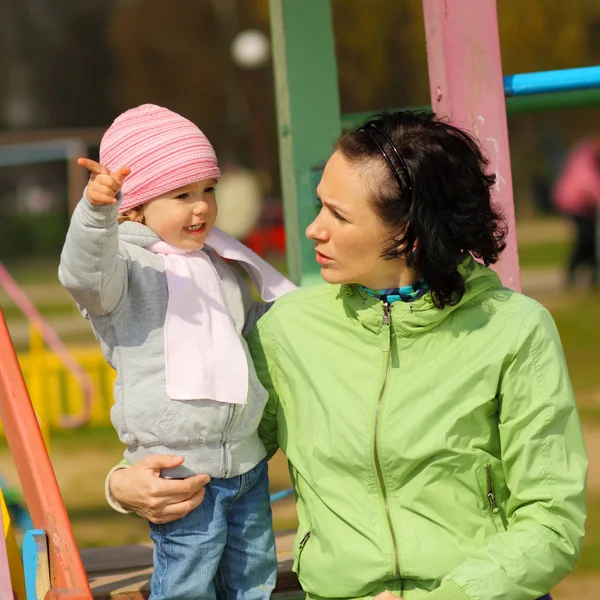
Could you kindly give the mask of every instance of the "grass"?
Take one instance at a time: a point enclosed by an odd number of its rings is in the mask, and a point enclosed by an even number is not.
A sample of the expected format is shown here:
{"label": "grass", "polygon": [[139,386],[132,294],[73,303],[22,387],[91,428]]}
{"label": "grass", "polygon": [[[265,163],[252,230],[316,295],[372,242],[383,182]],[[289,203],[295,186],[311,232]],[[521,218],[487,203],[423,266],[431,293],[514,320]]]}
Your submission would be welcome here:
{"label": "grass", "polygon": [[[79,314],[74,303],[69,305],[68,304],[60,303],[61,304],[38,305],[37,308],[41,315],[46,318],[60,316],[78,315]],[[1,309],[5,318],[8,320],[25,320],[26,318],[18,307],[14,305],[7,305]]]}
{"label": "grass", "polygon": [[560,333],[574,387],[579,390],[584,390],[600,387],[600,375],[598,371],[598,358],[600,354],[600,292],[571,293],[568,300],[562,307],[550,308]]}
{"label": "grass", "polygon": [[580,559],[576,565],[575,573],[579,573],[600,572],[600,496],[593,496],[588,498],[588,516],[586,524],[586,534]]}
{"label": "grass", "polygon": [[563,241],[551,241],[534,244],[523,243],[519,245],[519,261],[522,269],[535,268],[562,266],[566,263],[570,248],[569,242]]}
{"label": "grass", "polygon": [[4,261],[4,265],[18,283],[22,285],[33,284],[58,284],[58,274],[59,256],[39,257],[32,259],[13,259]]}

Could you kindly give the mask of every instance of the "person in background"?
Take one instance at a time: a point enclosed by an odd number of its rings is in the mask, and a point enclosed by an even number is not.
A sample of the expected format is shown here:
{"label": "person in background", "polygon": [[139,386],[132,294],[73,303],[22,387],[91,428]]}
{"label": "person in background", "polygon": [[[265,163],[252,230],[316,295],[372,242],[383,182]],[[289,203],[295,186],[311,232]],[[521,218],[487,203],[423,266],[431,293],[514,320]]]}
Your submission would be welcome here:
{"label": "person in background", "polygon": [[600,140],[596,138],[588,138],[579,143],[568,156],[563,170],[556,181],[553,191],[554,207],[561,213],[571,219],[574,227],[573,245],[566,269],[566,283],[570,286],[574,285],[580,267],[587,266],[590,271],[590,286],[598,285],[599,269],[598,258],[597,223],[598,208],[600,204]]}

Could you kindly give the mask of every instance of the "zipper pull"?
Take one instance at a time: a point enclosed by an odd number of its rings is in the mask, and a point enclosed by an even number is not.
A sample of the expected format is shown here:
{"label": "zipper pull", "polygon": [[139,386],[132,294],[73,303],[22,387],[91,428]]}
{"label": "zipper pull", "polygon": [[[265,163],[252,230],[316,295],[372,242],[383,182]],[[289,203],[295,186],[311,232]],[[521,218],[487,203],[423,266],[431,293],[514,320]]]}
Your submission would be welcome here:
{"label": "zipper pull", "polygon": [[302,551],[304,547],[310,538],[311,533],[310,530],[306,532],[299,544],[299,551]]}
{"label": "zipper pull", "polygon": [[488,492],[487,495],[491,510],[495,513],[497,510],[497,505],[495,496],[494,485],[493,477],[491,467],[490,465],[486,465],[485,468],[486,471]]}
{"label": "zipper pull", "polygon": [[382,351],[387,353],[390,349],[391,337],[391,322],[390,303],[386,299],[383,303],[382,340]]}
{"label": "zipper pull", "polygon": [[383,325],[385,326],[389,326],[390,324],[390,305],[389,301],[385,300],[383,303]]}

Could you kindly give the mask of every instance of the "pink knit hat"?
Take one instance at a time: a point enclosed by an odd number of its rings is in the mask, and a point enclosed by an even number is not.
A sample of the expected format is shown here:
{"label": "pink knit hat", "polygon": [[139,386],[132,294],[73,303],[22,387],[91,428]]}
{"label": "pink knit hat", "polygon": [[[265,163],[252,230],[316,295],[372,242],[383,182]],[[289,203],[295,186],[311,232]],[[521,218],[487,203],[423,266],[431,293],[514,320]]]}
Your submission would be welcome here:
{"label": "pink knit hat", "polygon": [[220,172],[214,150],[208,139],[196,125],[180,115],[165,108],[150,104],[145,104],[120,114],[101,138],[99,162],[112,171],[125,166],[132,170],[122,186],[122,200],[119,211],[124,212],[170,191],[200,180],[220,178]]}

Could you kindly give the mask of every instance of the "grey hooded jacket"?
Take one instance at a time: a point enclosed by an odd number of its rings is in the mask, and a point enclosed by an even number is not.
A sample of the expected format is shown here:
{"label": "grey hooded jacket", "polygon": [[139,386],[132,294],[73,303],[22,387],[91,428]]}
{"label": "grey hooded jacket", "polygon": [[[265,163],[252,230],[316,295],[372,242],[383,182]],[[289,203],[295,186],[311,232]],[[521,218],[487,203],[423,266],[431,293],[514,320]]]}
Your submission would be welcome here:
{"label": "grey hooded jacket", "polygon": [[164,327],[168,297],[168,291],[163,258],[144,248],[161,239],[145,225],[132,222],[117,223],[118,205],[93,206],[84,197],[73,214],[61,256],[59,278],[89,320],[106,360],[117,371],[111,419],[121,441],[127,446],[124,458],[133,463],[151,454],[174,454],[186,456],[182,467],[164,470],[163,477],[184,477],[204,472],[215,478],[228,478],[247,472],[267,455],[256,431],[267,399],[267,393],[259,382],[244,337],[269,306],[252,301],[250,291],[234,269],[207,248],[207,252],[220,278],[226,303],[247,357],[249,370],[249,393],[246,405],[238,405],[199,398],[192,401],[171,400],[166,394],[164,344]]}

